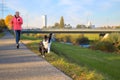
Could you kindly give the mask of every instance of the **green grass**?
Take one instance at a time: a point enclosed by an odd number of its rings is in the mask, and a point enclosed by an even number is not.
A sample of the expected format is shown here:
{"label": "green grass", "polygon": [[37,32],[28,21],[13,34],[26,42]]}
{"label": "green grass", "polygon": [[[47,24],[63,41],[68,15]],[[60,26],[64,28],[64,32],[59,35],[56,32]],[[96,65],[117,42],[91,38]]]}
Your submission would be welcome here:
{"label": "green grass", "polygon": [[35,36],[30,36],[26,34],[22,34],[21,37],[22,40],[38,40],[38,38],[33,37]]}
{"label": "green grass", "polygon": [[52,50],[56,53],[61,56],[63,56],[68,60],[81,66],[82,65],[94,70],[94,69],[98,71],[99,72],[103,73],[104,75],[109,77],[110,80],[120,80],[120,55],[101,52],[102,51],[94,51],[89,49],[83,48],[78,47],[80,46],[65,45],[67,44],[57,43],[53,43],[52,46]]}
{"label": "green grass", "polygon": [[[101,74],[95,71],[96,70],[91,70],[86,67],[83,67],[74,63],[69,62],[65,57],[61,56],[58,55],[52,52],[50,54],[46,54],[46,55],[45,59],[50,63],[60,70],[64,72],[64,73],[68,75],[72,78],[74,79],[72,80],[105,80],[105,77]],[[26,44],[28,48],[29,48],[34,52],[40,56],[40,54],[38,50],[38,45],[39,41],[38,40],[34,40],[34,42]]]}
{"label": "green grass", "polygon": [[[54,42],[52,45],[52,51],[54,51],[54,53],[52,52],[51,54],[47,54],[46,59],[46,60],[71,77],[75,80],[120,80],[120,75],[119,77],[120,71],[120,55],[112,53],[107,53],[99,51],[92,50],[84,48],[82,48],[78,46],[74,46],[60,43]],[[34,42],[27,44],[27,47],[31,49],[33,51],[39,55],[40,55],[39,51],[38,50],[38,43],[41,41],[37,39],[32,39],[34,37],[28,38],[24,37],[23,39],[29,40],[30,38],[32,41],[34,40]]]}
{"label": "green grass", "polygon": [[89,70],[88,68],[80,66],[74,63],[72,63],[66,60],[65,58],[58,55],[52,52],[53,53],[47,54],[46,59],[46,60],[56,67],[62,71],[66,74],[68,75],[75,80],[104,80],[105,78],[104,76],[103,78],[103,74],[102,76],[99,72],[98,74],[95,70]]}
{"label": "green grass", "polygon": [[[62,71],[66,74],[70,76],[72,78],[74,79],[72,80],[105,80],[105,77],[101,74],[95,71],[96,70],[91,70],[85,67],[83,67],[74,63],[69,62],[67,59],[62,56],[60,56],[52,52],[50,54],[46,54],[46,55],[45,59],[54,66]],[[40,56],[40,54],[38,50],[38,45],[39,47],[38,43],[42,40],[35,40],[31,39],[32,41],[32,43],[30,43],[26,44],[27,47]],[[26,40],[30,38],[30,37],[25,39],[25,36],[24,39],[22,35],[22,39]]]}
{"label": "green grass", "polygon": [[89,34],[91,33],[87,34],[87,33],[83,35],[88,38],[90,40],[99,40],[100,39],[99,34],[94,34],[96,33],[92,34]]}
{"label": "green grass", "polygon": [[4,33],[2,31],[0,34],[0,38],[4,36]]}

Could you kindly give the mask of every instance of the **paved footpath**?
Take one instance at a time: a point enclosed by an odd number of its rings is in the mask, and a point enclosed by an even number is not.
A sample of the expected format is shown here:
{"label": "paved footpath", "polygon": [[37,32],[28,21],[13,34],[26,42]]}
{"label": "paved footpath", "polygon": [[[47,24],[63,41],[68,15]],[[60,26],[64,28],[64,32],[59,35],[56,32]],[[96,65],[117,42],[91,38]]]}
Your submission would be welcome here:
{"label": "paved footpath", "polygon": [[20,44],[20,49],[16,49],[15,41],[13,36],[9,33],[7,32],[5,36],[4,37],[0,39],[0,80],[73,80],[67,76],[63,73],[54,67],[45,60],[44,59],[39,57],[28,49],[22,44]]}

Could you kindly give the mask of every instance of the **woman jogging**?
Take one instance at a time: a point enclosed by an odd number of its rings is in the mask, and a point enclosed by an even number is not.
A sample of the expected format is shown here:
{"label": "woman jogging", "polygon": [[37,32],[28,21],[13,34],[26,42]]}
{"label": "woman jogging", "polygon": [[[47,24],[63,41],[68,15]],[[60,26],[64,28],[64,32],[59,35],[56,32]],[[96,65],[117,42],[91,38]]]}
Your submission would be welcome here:
{"label": "woman jogging", "polygon": [[19,14],[18,10],[15,14],[14,18],[13,16],[11,23],[13,31],[14,29],[16,40],[16,46],[18,50],[19,48],[20,35],[22,29],[21,25],[23,24],[23,20],[22,19],[19,15]]}

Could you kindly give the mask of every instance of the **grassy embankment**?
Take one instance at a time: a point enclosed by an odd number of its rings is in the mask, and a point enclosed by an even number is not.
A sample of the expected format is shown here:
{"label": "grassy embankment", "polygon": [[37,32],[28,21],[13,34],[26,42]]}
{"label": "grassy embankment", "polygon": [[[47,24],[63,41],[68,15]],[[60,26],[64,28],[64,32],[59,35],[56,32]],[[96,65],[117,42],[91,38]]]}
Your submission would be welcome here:
{"label": "grassy embankment", "polygon": [[120,75],[120,55],[109,53],[107,53],[99,51],[94,51],[89,49],[83,48],[81,48],[77,46],[68,45],[59,43],[53,43],[52,47],[52,51],[53,51],[59,55],[61,56],[61,55],[65,57],[68,60],[81,66],[82,65],[94,70],[94,69],[98,71],[103,73],[103,74],[107,76],[112,80],[119,80],[120,78],[119,73]]}
{"label": "grassy embankment", "polygon": [[[78,47],[80,46],[75,46],[59,43],[53,43],[52,46],[52,51],[56,52],[55,53],[47,54],[46,56],[46,60],[50,62],[50,63],[58,68],[64,72],[75,80],[119,80],[120,78],[119,73],[120,75],[120,55],[112,54],[105,53],[100,51],[95,51],[88,49]],[[40,41],[39,39],[33,38],[26,36],[25,38],[25,35],[23,39],[35,40],[26,44],[31,50],[35,52],[39,55],[38,48],[38,44]]]}
{"label": "grassy embankment", "polygon": [[0,38],[4,36],[4,33],[2,31],[0,34]]}

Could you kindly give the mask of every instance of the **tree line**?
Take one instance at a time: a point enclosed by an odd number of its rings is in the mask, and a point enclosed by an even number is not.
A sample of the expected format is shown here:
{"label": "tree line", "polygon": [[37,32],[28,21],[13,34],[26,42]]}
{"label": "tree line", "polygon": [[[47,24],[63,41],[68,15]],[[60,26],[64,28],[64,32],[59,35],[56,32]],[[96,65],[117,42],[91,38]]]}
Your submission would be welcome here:
{"label": "tree line", "polygon": [[[47,28],[52,28],[55,29],[56,27],[57,29],[72,29],[72,26],[70,24],[65,24],[65,22],[64,22],[64,17],[63,16],[61,16],[60,21],[55,23],[53,26],[48,26]],[[8,15],[8,16],[7,15],[5,19],[0,19],[0,31],[2,31],[5,28],[11,29],[11,25],[10,25],[10,22],[13,16],[12,15]],[[90,28],[93,28],[91,26],[87,26],[83,24],[78,24],[78,25],[76,25],[76,27],[77,29],[90,29]],[[102,29],[109,29],[112,28],[112,29],[115,28],[115,29],[120,29],[120,26],[104,26],[104,27],[98,27]],[[45,28],[46,28],[46,27]]]}
{"label": "tree line", "polygon": [[1,31],[6,28],[11,29],[11,27],[10,23],[13,16],[12,15],[8,15],[8,17],[7,15],[5,19],[0,19],[0,31]]}

